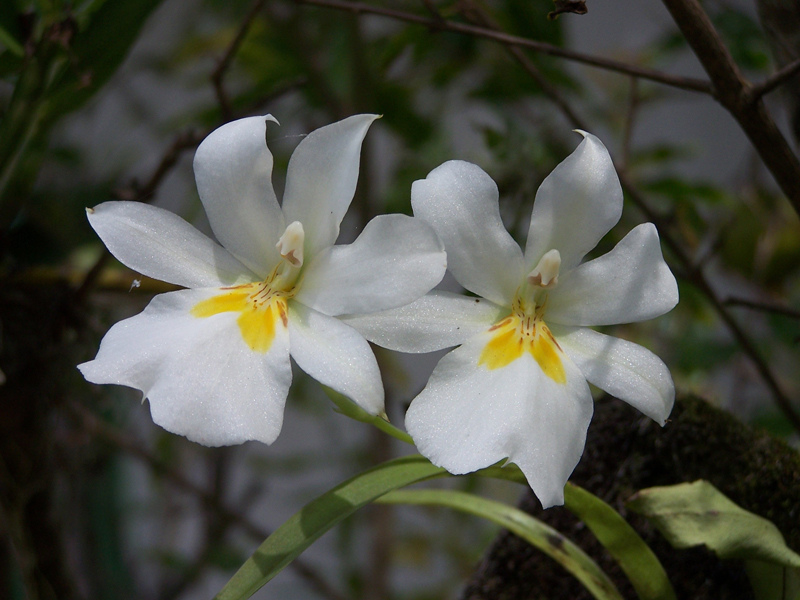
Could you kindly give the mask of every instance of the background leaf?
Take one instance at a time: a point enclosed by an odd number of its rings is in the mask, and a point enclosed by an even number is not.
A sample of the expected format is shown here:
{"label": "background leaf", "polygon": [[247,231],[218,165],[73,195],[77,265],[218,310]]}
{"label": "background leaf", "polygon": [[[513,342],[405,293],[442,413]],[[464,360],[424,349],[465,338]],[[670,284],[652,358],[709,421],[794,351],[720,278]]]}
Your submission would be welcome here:
{"label": "background leaf", "polygon": [[627,505],[630,509],[648,518],[676,548],[686,548],[699,545],[705,545],[723,559],[756,559],[796,568],[800,566],[800,556],[786,546],[783,536],[773,523],[736,505],[707,481],[699,481],[663,487],[648,488],[637,493]]}

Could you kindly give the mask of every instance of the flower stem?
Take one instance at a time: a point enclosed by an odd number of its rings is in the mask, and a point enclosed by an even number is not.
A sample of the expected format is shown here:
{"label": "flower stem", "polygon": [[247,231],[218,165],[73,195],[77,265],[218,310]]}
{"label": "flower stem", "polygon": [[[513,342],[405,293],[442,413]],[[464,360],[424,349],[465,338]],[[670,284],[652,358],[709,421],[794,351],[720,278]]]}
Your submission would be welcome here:
{"label": "flower stem", "polygon": [[385,413],[378,415],[371,415],[348,398],[332,389],[325,386],[322,386],[326,393],[336,406],[340,413],[361,422],[367,423],[386,433],[392,437],[410,445],[414,445],[412,438],[405,432],[390,423]]}

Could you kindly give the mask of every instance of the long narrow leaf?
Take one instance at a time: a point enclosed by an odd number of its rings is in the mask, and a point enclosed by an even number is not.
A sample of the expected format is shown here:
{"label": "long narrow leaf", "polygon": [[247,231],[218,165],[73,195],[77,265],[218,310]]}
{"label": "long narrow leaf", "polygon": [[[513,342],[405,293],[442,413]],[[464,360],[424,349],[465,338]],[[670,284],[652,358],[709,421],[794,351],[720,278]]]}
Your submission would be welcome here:
{"label": "long narrow leaf", "polygon": [[7,49],[17,57],[23,57],[24,51],[17,21],[17,12],[14,2],[8,1],[0,2],[0,45],[4,45]]}
{"label": "long narrow leaf", "polygon": [[592,595],[599,600],[622,600],[622,597],[613,583],[591,558],[577,546],[554,529],[515,507],[464,492],[444,490],[401,490],[388,493],[376,501],[383,503],[445,506],[487,519],[507,529],[525,540],[552,558],[583,584]]}
{"label": "long narrow leaf", "polygon": [[676,596],[667,575],[658,559],[650,548],[638,534],[616,510],[602,500],[578,486],[568,483],[565,489],[565,507],[572,512],[587,525],[594,535],[616,560],[630,581],[641,600],[674,600]]}
{"label": "long narrow leaf", "polygon": [[243,565],[217,596],[217,600],[238,600],[248,598],[277,574],[313,542],[338,523],[361,507],[388,492],[410,484],[447,474],[444,470],[434,466],[425,458],[415,455],[393,460],[351,478],[308,504],[270,535]]}

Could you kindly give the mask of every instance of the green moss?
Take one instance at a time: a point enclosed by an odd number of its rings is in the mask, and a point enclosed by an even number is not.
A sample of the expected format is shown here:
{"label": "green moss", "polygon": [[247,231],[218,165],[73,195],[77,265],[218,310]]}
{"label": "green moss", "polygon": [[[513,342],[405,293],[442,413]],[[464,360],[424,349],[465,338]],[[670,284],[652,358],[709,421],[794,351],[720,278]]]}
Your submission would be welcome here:
{"label": "green moss", "polygon": [[[627,512],[624,502],[636,491],[643,488],[706,479],[739,505],[774,522],[792,549],[800,551],[800,454],[783,442],[747,425],[696,397],[682,397],[676,404],[670,420],[663,429],[622,402],[612,399],[600,400],[587,439],[586,450],[571,480],[609,502],[627,518],[659,556],[680,598],[707,599],[749,599],[753,597],[744,570],[736,562],[722,562],[703,547],[676,551],[643,518]],[[461,597],[465,599],[528,600],[543,598],[590,598],[584,589],[546,558],[510,534],[501,534]],[[615,581],[625,597],[636,597],[633,590],[615,564],[586,528],[563,508],[542,511],[533,494],[527,493],[521,503],[523,508],[556,528],[591,554]]]}

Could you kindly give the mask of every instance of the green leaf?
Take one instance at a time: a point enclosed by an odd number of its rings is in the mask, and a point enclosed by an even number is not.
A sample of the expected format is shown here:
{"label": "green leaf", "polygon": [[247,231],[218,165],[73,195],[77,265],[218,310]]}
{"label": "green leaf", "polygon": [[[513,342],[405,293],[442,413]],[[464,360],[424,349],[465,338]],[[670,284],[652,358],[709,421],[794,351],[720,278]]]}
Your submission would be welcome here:
{"label": "green leaf", "polygon": [[800,556],[786,546],[783,536],[773,523],[738,506],[706,481],[700,481],[664,487],[648,488],[637,493],[627,504],[630,509],[648,518],[676,548],[685,548],[704,544],[722,559],[753,559],[796,568],[800,567]]}
{"label": "green leaf", "polygon": [[21,37],[17,20],[17,13],[15,3],[8,0],[3,1],[5,2],[0,2],[0,45],[4,45],[10,52],[19,57],[24,55]]}
{"label": "green leaf", "polygon": [[392,460],[353,477],[309,503],[287,521],[267,538],[255,552],[242,566],[216,597],[217,600],[231,600],[248,598],[277,574],[313,542],[338,523],[361,507],[388,492],[413,483],[445,475],[445,470],[434,466],[426,459],[417,455]]}
{"label": "green leaf", "polygon": [[402,490],[388,493],[376,501],[381,503],[427,505],[436,505],[451,508],[487,519],[507,529],[551,557],[582,583],[597,600],[623,599],[618,590],[596,563],[577,546],[554,529],[519,509],[499,502],[464,492],[445,490]]}
{"label": "green leaf", "polygon": [[713,22],[726,44],[734,60],[741,68],[764,71],[770,63],[768,49],[764,33],[754,15],[727,7],[712,17]]}
{"label": "green leaf", "polygon": [[54,91],[52,100],[56,114],[60,116],[80,106],[92,96],[115,73],[136,40],[145,21],[156,7],[160,4],[162,0],[142,0],[135,2],[108,1],[104,3],[92,13],[87,28],[76,35],[72,48],[72,62]]}
{"label": "green leaf", "polygon": [[323,387],[324,391],[337,407],[338,412],[355,420],[372,425],[391,436],[399,440],[409,444],[414,445],[412,438],[405,432],[391,424],[385,414],[376,416],[368,413],[349,398],[324,385]]}
{"label": "green leaf", "polygon": [[747,560],[744,565],[751,584],[756,600],[774,600],[778,599],[795,600],[800,599],[800,569],[786,567],[767,562],[755,560]]}
{"label": "green leaf", "polygon": [[647,544],[617,511],[598,497],[575,485],[567,483],[565,490],[565,507],[586,524],[601,544],[605,547],[618,563],[632,584],[638,596],[643,600],[672,600],[676,597],[667,575],[658,559]]}

